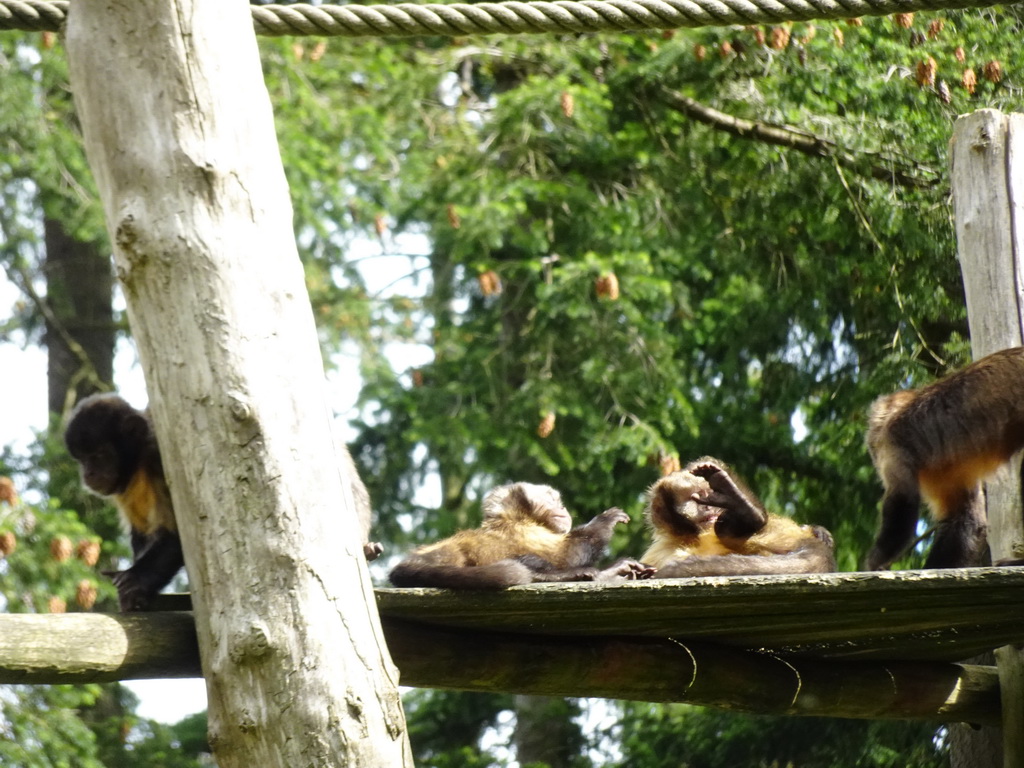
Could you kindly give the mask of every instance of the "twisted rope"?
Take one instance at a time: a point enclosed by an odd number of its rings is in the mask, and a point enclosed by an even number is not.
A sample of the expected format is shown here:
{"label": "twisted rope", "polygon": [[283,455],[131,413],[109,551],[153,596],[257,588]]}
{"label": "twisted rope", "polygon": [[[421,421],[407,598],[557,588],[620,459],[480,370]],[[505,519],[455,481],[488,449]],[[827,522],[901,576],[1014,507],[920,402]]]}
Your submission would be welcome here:
{"label": "twisted rope", "polygon": [[[255,33],[268,36],[302,35],[359,37],[372,36],[458,35],[496,33],[588,32],[772,23],[818,19],[837,19],[929,10],[992,6],[998,0],[565,0],[526,2],[514,1],[471,4],[326,5],[252,6]],[[0,30],[57,31],[65,20],[69,0],[0,0]]]}

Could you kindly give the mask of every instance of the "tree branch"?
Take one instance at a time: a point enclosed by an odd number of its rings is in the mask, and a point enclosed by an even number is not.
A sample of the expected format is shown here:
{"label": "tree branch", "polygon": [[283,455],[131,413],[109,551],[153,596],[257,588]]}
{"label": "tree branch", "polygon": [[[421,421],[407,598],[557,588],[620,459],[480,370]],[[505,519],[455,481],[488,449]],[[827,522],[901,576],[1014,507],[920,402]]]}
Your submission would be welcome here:
{"label": "tree branch", "polygon": [[912,188],[931,188],[939,182],[939,174],[928,168],[872,153],[854,154],[843,150],[832,140],[806,132],[791,126],[779,126],[738,118],[710,107],[670,89],[662,88],[661,93],[667,105],[690,118],[715,129],[738,137],[789,148],[813,157],[831,158],[840,166],[877,179]]}

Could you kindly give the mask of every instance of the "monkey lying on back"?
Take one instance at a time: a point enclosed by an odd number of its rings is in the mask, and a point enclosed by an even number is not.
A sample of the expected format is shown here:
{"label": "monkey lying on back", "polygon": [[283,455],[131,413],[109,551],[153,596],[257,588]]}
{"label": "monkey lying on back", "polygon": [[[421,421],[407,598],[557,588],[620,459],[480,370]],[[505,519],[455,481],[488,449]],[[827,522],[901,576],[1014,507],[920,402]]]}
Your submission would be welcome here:
{"label": "monkey lying on back", "polygon": [[786,517],[767,513],[761,503],[724,464],[711,457],[704,457],[657,481],[650,489],[647,510],[648,521],[653,530],[653,543],[641,559],[643,563],[658,568],[655,578],[733,575],[817,573],[835,570],[832,537],[824,527],[801,525]]}
{"label": "monkey lying on back", "polygon": [[[69,452],[80,465],[82,482],[92,492],[112,500],[129,528],[134,562],[130,568],[110,574],[117,589],[121,611],[145,610],[155,595],[168,584],[184,563],[176,522],[155,433],[147,413],[136,410],[122,398],[114,394],[100,394],[83,399],[71,413],[65,432],[65,442]],[[355,485],[353,490],[364,536],[368,536],[370,517],[369,499],[364,486],[353,471]],[[363,549],[368,560],[380,554],[380,544],[366,543]]]}
{"label": "monkey lying on back", "polygon": [[[938,525],[925,568],[944,568],[977,565],[986,540],[987,523],[980,483],[1024,446],[1024,346],[995,352],[942,379],[918,389],[901,391],[878,398],[870,408],[866,445],[884,485],[879,533],[864,563],[868,570],[884,569],[901,556],[914,537],[923,494]],[[1022,564],[1020,560],[1004,560],[998,564]]]}
{"label": "monkey lying on back", "polygon": [[397,587],[430,587],[474,589],[494,589],[537,582],[608,581],[649,577],[652,571],[631,560],[623,560],[603,570],[594,566],[604,553],[615,525],[628,522],[628,516],[618,508],[608,509],[586,524],[571,530],[571,518],[556,490],[548,486],[525,483],[514,483],[493,489],[483,500],[484,519],[481,528],[461,531],[442,541],[416,549],[390,572],[390,581]]}

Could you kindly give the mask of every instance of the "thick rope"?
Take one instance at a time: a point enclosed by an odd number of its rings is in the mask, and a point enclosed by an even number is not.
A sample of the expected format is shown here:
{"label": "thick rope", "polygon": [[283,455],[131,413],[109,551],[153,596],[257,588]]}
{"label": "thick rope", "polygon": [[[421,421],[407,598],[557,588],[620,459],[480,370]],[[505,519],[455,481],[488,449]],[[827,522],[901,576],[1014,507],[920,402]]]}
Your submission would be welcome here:
{"label": "thick rope", "polygon": [[[475,4],[322,5],[252,6],[252,13],[256,34],[272,36],[301,35],[362,37],[369,36],[459,35],[493,33],[588,32],[772,23],[818,19],[837,19],[929,10],[993,6],[997,0],[557,0],[553,2],[491,2]],[[0,30],[57,31],[63,22],[69,5],[68,0],[0,0]]]}

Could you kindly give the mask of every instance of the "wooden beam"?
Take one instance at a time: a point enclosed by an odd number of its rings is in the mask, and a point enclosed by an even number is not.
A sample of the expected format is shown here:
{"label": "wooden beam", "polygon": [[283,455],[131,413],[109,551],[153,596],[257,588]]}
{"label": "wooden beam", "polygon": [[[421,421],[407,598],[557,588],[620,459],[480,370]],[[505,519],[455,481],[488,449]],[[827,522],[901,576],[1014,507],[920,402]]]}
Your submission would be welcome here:
{"label": "wooden beam", "polygon": [[[860,718],[890,718],[992,725],[1000,719],[998,676],[993,668],[935,662],[847,662],[798,659],[699,642],[633,637],[577,637],[469,631],[386,619],[383,624],[390,651],[401,671],[402,685],[559,696],[580,696],[691,703],[753,713]],[[0,614],[0,683],[74,683],[198,675],[200,669],[193,620],[188,612],[116,616],[83,613],[54,615]]]}

